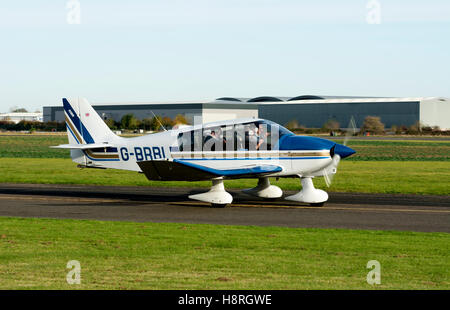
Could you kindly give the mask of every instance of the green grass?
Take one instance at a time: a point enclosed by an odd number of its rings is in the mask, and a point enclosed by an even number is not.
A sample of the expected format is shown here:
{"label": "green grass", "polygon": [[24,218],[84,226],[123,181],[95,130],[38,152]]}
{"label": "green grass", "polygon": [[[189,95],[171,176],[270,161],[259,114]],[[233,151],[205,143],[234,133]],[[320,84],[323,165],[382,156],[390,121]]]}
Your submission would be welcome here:
{"label": "green grass", "polygon": [[5,135],[7,136],[0,136],[0,157],[31,158],[70,158],[70,151],[65,149],[53,149],[48,147],[63,144],[67,144],[68,142],[67,136],[41,135],[17,135],[11,136]]}
{"label": "green grass", "polygon": [[[360,161],[364,160],[373,161],[450,161],[450,141],[431,140],[423,141],[397,141],[375,140],[351,140],[348,145],[358,152],[347,160],[353,161]],[[13,157],[20,158],[69,158],[70,154],[70,150],[56,149],[50,149],[49,146],[68,143],[66,136],[40,135],[24,135],[22,136],[0,136],[0,157],[9,158]],[[342,140],[334,140],[337,142],[342,142]]]}
{"label": "green grass", "polygon": [[[302,229],[267,227],[141,223],[38,219],[0,218],[0,289],[265,289],[450,289],[449,252],[450,239],[447,233],[429,233],[364,231],[333,229]],[[71,260],[78,260],[81,265],[81,285],[70,285],[66,283],[66,263]],[[366,267],[368,260],[378,260],[381,265],[381,285],[372,287],[366,283],[366,276],[369,271]]]}
{"label": "green grass", "polygon": [[[400,193],[446,195],[450,195],[450,142],[446,141],[432,140],[421,141],[351,140],[349,145],[357,151],[355,155],[342,161],[332,187],[327,191],[350,192],[383,193]],[[108,185],[172,186],[201,187],[209,187],[211,182],[162,182],[148,181],[144,175],[126,171],[112,170],[77,169],[75,164],[70,161],[69,150],[50,149],[49,146],[67,143],[67,136],[39,135],[24,135],[20,136],[0,136],[0,182],[35,183],[89,184]],[[256,184],[256,180],[235,180],[225,182],[228,188],[242,188],[251,187]],[[285,190],[299,190],[299,181],[295,179],[282,179],[275,183]],[[326,188],[322,178],[317,178],[314,183],[320,188]]]}
{"label": "green grass", "polygon": [[[450,195],[450,162],[398,162],[376,161],[347,161],[343,160],[330,188],[326,188],[323,178],[318,178],[314,180],[316,187],[326,189],[327,191],[377,193],[399,193],[443,195]],[[40,159],[18,158],[0,158],[0,183],[34,183],[57,184],[75,184],[149,186],[208,187],[212,184],[208,181],[202,182],[170,182],[148,181],[144,175],[134,172],[109,169],[105,170],[95,169],[80,169],[69,159]],[[299,190],[300,184],[299,179],[288,179],[272,180],[273,184],[280,186],[284,190]],[[257,181],[253,179],[226,180],[226,188],[246,188],[255,186]]]}
{"label": "green grass", "polygon": [[[450,141],[438,141],[434,140],[430,141],[396,141],[374,140],[351,140],[348,145],[350,147],[354,149],[357,153],[346,160],[357,161],[365,160],[372,161],[450,161]],[[336,140],[338,143],[343,141]]]}

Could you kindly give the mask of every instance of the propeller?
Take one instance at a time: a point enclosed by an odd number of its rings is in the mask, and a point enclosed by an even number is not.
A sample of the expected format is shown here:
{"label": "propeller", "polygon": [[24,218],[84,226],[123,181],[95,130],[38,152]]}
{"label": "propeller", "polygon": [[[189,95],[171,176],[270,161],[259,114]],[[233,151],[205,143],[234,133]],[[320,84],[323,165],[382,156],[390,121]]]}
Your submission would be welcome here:
{"label": "propeller", "polygon": [[[327,167],[323,169],[323,174],[325,182],[328,188],[329,187],[330,187],[334,176],[335,174],[341,158],[338,154],[334,154],[332,157],[332,162]],[[332,150],[334,148],[333,146]]]}
{"label": "propeller", "polygon": [[[326,185],[329,187],[331,186],[333,178],[337,170],[341,157],[337,154],[335,152],[336,145],[334,145],[330,150],[330,156],[332,157],[332,161],[328,166],[323,169],[323,174]],[[353,116],[351,116],[346,134],[343,143],[344,146],[347,146],[348,142],[352,136],[356,133],[356,126],[355,121]]]}
{"label": "propeller", "polygon": [[353,116],[351,116],[348,127],[347,126],[347,131],[344,140],[343,145],[346,146],[352,135],[353,136],[356,132],[356,124]]}

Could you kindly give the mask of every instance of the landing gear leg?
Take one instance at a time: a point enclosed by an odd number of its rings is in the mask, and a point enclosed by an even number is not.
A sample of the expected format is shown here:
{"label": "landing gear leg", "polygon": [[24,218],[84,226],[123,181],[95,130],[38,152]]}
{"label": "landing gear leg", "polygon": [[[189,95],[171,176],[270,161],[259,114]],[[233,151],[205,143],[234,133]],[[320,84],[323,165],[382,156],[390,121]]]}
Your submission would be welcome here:
{"label": "landing gear leg", "polygon": [[212,207],[224,207],[233,201],[232,195],[225,191],[224,185],[223,183],[223,179],[213,179],[211,188],[208,192],[199,194],[191,195],[188,197],[191,199],[197,200],[205,202],[211,203]]}
{"label": "landing gear leg", "polygon": [[268,177],[262,177],[264,178],[259,178],[257,186],[253,188],[249,189],[245,189],[242,191],[246,194],[258,197],[265,198],[280,198],[282,195],[282,191],[278,186],[272,185],[271,185]]}
{"label": "landing gear leg", "polygon": [[301,182],[302,186],[302,190],[298,193],[294,195],[284,198],[287,200],[299,202],[308,203],[314,206],[323,206],[324,202],[328,200],[328,195],[325,191],[315,188],[312,181],[312,177],[300,177]]}

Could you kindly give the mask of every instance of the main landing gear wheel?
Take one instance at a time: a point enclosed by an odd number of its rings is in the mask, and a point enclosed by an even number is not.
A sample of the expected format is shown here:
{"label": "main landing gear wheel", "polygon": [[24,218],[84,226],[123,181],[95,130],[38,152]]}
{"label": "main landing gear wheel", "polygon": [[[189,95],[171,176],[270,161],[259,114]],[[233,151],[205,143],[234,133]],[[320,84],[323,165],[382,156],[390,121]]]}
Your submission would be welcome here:
{"label": "main landing gear wheel", "polygon": [[322,203],[310,203],[310,206],[316,207],[320,207],[324,206],[325,202],[320,202]]}
{"label": "main landing gear wheel", "polygon": [[223,208],[228,204],[232,203],[233,199],[231,195],[227,192],[225,190],[223,182],[223,179],[213,179],[211,189],[207,192],[199,194],[191,195],[188,198],[204,202],[211,203],[211,206],[215,208]]}
{"label": "main landing gear wheel", "polygon": [[282,197],[282,191],[278,186],[272,185],[271,185],[268,177],[263,177],[258,179],[258,183],[256,187],[249,189],[245,189],[242,191],[246,194],[266,199],[274,200],[274,199]]}
{"label": "main landing gear wheel", "polygon": [[224,208],[228,205],[226,204],[220,204],[212,203],[211,206],[213,208]]}

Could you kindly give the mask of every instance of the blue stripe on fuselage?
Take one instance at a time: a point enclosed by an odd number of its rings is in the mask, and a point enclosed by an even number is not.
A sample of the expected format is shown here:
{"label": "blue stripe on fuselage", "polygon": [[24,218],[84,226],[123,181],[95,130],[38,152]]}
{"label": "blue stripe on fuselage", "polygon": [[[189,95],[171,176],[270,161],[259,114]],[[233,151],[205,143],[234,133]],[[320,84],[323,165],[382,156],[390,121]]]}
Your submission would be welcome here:
{"label": "blue stripe on fuselage", "polygon": [[324,139],[315,137],[303,136],[297,136],[286,136],[281,142],[280,140],[280,145],[279,150],[292,150],[290,151],[299,150],[330,150],[336,143],[329,140]]}
{"label": "blue stripe on fuselage", "polygon": [[249,157],[245,158],[183,158],[177,159],[175,160],[182,161],[193,161],[222,160],[291,160],[312,159],[324,159],[331,158],[328,156],[323,156],[321,157],[281,157],[261,158],[253,158]]}

